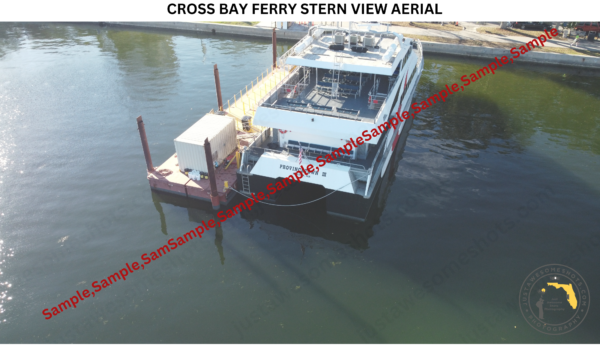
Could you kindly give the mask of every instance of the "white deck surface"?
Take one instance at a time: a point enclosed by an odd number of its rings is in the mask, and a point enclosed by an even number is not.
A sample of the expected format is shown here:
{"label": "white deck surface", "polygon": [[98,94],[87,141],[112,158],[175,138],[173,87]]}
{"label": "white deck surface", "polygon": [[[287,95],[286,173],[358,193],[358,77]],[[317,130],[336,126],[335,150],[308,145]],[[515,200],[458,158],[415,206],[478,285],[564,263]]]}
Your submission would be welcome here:
{"label": "white deck surface", "polygon": [[[350,45],[346,42],[344,51],[335,51],[328,48],[333,42],[333,36],[324,34],[323,36],[313,42],[298,54],[288,57],[287,63],[293,65],[322,68],[333,68],[335,55],[342,58],[340,70],[346,71],[378,74],[385,75],[392,75],[396,67],[408,49],[412,40],[407,38],[405,42],[400,42],[390,60],[385,62],[382,58],[387,50],[394,42],[394,38],[385,37],[381,37],[377,34],[374,35],[376,44],[380,48],[372,48],[368,47],[368,51],[364,53],[358,53],[351,50]],[[357,45],[362,47],[362,42]]]}

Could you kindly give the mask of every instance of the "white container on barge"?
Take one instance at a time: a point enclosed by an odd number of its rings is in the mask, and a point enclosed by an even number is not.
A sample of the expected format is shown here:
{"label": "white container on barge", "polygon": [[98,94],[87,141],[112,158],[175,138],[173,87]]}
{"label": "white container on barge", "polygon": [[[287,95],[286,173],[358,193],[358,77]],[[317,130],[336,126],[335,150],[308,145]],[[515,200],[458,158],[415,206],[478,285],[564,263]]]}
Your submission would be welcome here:
{"label": "white container on barge", "polygon": [[236,137],[235,121],[232,117],[211,114],[207,114],[190,127],[174,140],[175,147],[179,164],[179,168],[182,173],[186,169],[196,170],[205,173],[209,172],[205,153],[204,143],[207,137],[211,147],[213,161],[221,162],[236,149],[237,144]]}

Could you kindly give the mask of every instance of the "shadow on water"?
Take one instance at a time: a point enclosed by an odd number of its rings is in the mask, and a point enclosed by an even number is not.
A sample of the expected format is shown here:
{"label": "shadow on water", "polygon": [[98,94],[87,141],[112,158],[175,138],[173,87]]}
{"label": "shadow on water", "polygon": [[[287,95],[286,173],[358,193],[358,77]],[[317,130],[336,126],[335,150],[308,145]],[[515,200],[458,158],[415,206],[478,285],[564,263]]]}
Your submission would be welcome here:
{"label": "shadow on water", "polygon": [[[151,191],[152,196],[152,200],[159,217],[161,232],[166,236],[168,236],[168,232],[166,219],[162,204],[167,204],[176,206],[186,208],[188,213],[188,220],[193,223],[201,225],[211,220],[218,221],[216,215],[213,211],[210,203],[200,201],[161,192]],[[223,247],[223,230],[219,225],[215,231],[215,239],[214,243],[218,251],[221,264],[225,264],[225,259]]]}
{"label": "shadow on water", "polygon": [[[270,292],[272,298],[288,293],[284,287],[280,286],[280,282],[261,265],[256,265],[246,251],[242,250],[234,245],[227,246],[226,241],[224,246],[224,235],[223,230],[220,226],[215,229],[215,239],[214,243],[218,253],[221,265],[225,264],[227,251],[231,255],[239,258],[249,266],[252,273],[260,279]],[[285,213],[283,218],[271,213],[253,213],[253,216],[249,217],[251,212],[245,211],[241,216],[248,221],[250,229],[256,221],[282,226],[287,231],[303,235],[300,239],[292,236],[269,236],[270,239],[281,240],[294,240],[298,242],[303,251],[310,246],[310,240],[306,241],[306,237],[316,236],[325,238],[326,233],[311,231],[309,226],[299,228],[294,220],[301,219],[306,223],[306,219],[302,216],[298,218],[292,218],[298,214],[291,212]],[[166,234],[165,216],[163,210],[162,203],[186,208],[190,222],[201,223],[217,218],[210,204],[164,193],[158,193],[153,191],[152,196],[161,224],[162,233]],[[356,328],[364,327],[367,321],[363,316],[339,301],[329,292],[315,283],[312,288],[329,301],[335,309],[340,311],[345,317],[353,323]],[[355,228],[346,228],[359,236],[361,231],[369,237],[373,234],[372,225],[343,222],[338,224],[344,224]],[[305,272],[284,258],[278,258],[278,264],[290,271],[297,277],[305,277]],[[248,316],[243,314],[234,319],[234,326],[244,331],[255,323]],[[334,236],[326,237],[327,240],[340,242],[347,241],[347,236]],[[381,215],[383,195],[379,199],[378,209],[372,217],[377,218]],[[357,244],[366,248],[368,238],[361,238],[362,242]],[[255,244],[268,250],[261,242],[257,240]],[[232,202],[235,204],[243,200],[243,198],[237,198]],[[327,225],[319,225],[321,232]],[[270,215],[276,216],[276,220],[270,219]],[[376,339],[382,342],[382,338],[375,336]],[[387,175],[386,180],[391,180]],[[287,217],[288,221],[283,221]]]}
{"label": "shadow on water", "polygon": [[[369,240],[374,234],[373,228],[379,223],[381,215],[385,209],[388,196],[396,179],[395,173],[399,166],[413,120],[409,118],[402,132],[380,186],[375,195],[372,207],[364,223],[328,215],[326,211],[326,204],[324,200],[299,207],[280,207],[261,204],[256,205],[250,210],[241,211],[241,218],[248,222],[248,227],[265,232],[270,240],[285,242],[293,241],[297,243],[304,259],[305,250],[311,248],[321,239],[342,244],[342,248],[338,247],[334,252],[345,252],[344,247],[354,251],[363,251],[369,249]],[[158,220],[161,224],[161,230],[166,236],[167,232],[162,203],[186,208],[190,222],[199,223],[218,218],[209,203],[153,191],[152,196],[155,207],[159,215]],[[253,265],[251,259],[245,251],[233,245],[228,246],[221,227],[216,227],[215,232],[215,245],[222,265],[224,265],[227,253],[241,259],[251,266],[251,271],[269,287],[273,298],[287,292],[262,265]],[[364,329],[369,321],[365,316],[341,302],[328,289],[314,283],[312,287],[320,297],[324,299],[357,329]],[[302,184],[295,185],[297,190],[292,193],[281,195],[277,200],[286,203],[300,203],[312,200],[323,196],[323,189],[316,185]],[[293,263],[286,257],[277,258],[278,264],[297,277],[304,277],[307,273]],[[247,316],[242,315],[233,323],[243,331],[253,324]],[[253,241],[255,245],[262,247],[264,251],[269,251],[273,244],[266,245],[260,241]],[[245,200],[240,196],[236,196],[228,208]],[[385,341],[379,334],[372,337],[378,342]],[[260,226],[264,224],[271,224],[277,227]],[[321,260],[321,268],[323,261],[329,264],[328,259]]]}

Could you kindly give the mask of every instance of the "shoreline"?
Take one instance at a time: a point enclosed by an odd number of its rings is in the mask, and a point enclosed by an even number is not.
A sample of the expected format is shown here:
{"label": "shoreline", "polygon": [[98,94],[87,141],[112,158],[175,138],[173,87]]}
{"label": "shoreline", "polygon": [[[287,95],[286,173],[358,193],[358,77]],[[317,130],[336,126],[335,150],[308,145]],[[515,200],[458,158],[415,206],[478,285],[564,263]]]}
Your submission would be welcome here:
{"label": "shoreline", "polygon": [[[119,27],[157,29],[162,29],[177,30],[193,32],[204,32],[216,34],[222,34],[246,36],[272,38],[272,29],[259,27],[232,25],[213,23],[174,22],[106,22],[107,26]],[[297,31],[277,29],[277,40],[290,40],[297,41],[306,36],[306,31]]]}
{"label": "shoreline", "polygon": [[[106,22],[109,26],[120,27],[154,29],[164,29],[194,32],[206,32],[216,34],[222,34],[268,38],[272,38],[272,29],[259,27],[231,25],[214,23],[172,22]],[[422,41],[423,51],[429,53],[481,58],[493,58],[497,56],[510,55],[510,49],[474,46],[459,44],[441,43],[426,41]],[[518,61],[523,62],[550,65],[600,69],[600,57],[541,52],[533,51],[520,57]],[[298,41],[306,35],[306,31],[299,31],[276,29],[277,39]]]}

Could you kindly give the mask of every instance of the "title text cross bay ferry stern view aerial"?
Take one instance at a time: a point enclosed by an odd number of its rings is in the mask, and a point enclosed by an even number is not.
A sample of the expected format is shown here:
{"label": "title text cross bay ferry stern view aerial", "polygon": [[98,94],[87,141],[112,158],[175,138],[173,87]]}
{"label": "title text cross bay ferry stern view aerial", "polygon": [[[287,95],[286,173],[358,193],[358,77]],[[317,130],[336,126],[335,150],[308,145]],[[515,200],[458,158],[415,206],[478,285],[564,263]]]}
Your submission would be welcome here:
{"label": "title text cross bay ferry stern view aerial", "polygon": [[[310,29],[307,35],[277,60],[276,65],[270,72],[253,81],[238,95],[226,102],[217,114],[206,115],[175,140],[177,153],[154,171],[150,171],[148,177],[153,189],[172,192],[180,185],[176,193],[205,200],[212,189],[207,180],[189,178],[210,173],[208,164],[193,162],[212,159],[216,166],[213,173],[217,180],[227,181],[233,188],[218,187],[220,203],[227,203],[234,191],[248,196],[261,191],[270,196],[266,203],[277,204],[278,195],[273,186],[288,186],[287,176],[311,164],[316,168],[314,172],[307,174],[298,185],[286,189],[285,193],[292,193],[306,184],[321,186],[328,214],[364,221],[367,216],[406,121],[398,121],[396,128],[389,128],[389,119],[408,110],[423,69],[423,50],[420,42],[397,33],[364,29],[346,29],[316,25]],[[239,154],[237,176],[233,178],[225,166],[235,157],[235,152],[219,152],[232,146],[227,143],[234,140]],[[211,147],[212,157],[204,155],[203,145],[205,134],[199,135],[195,142],[185,139],[198,132],[212,131]],[[357,145],[352,138],[364,137],[363,145]],[[215,121],[214,117],[221,117],[223,121]]]}

